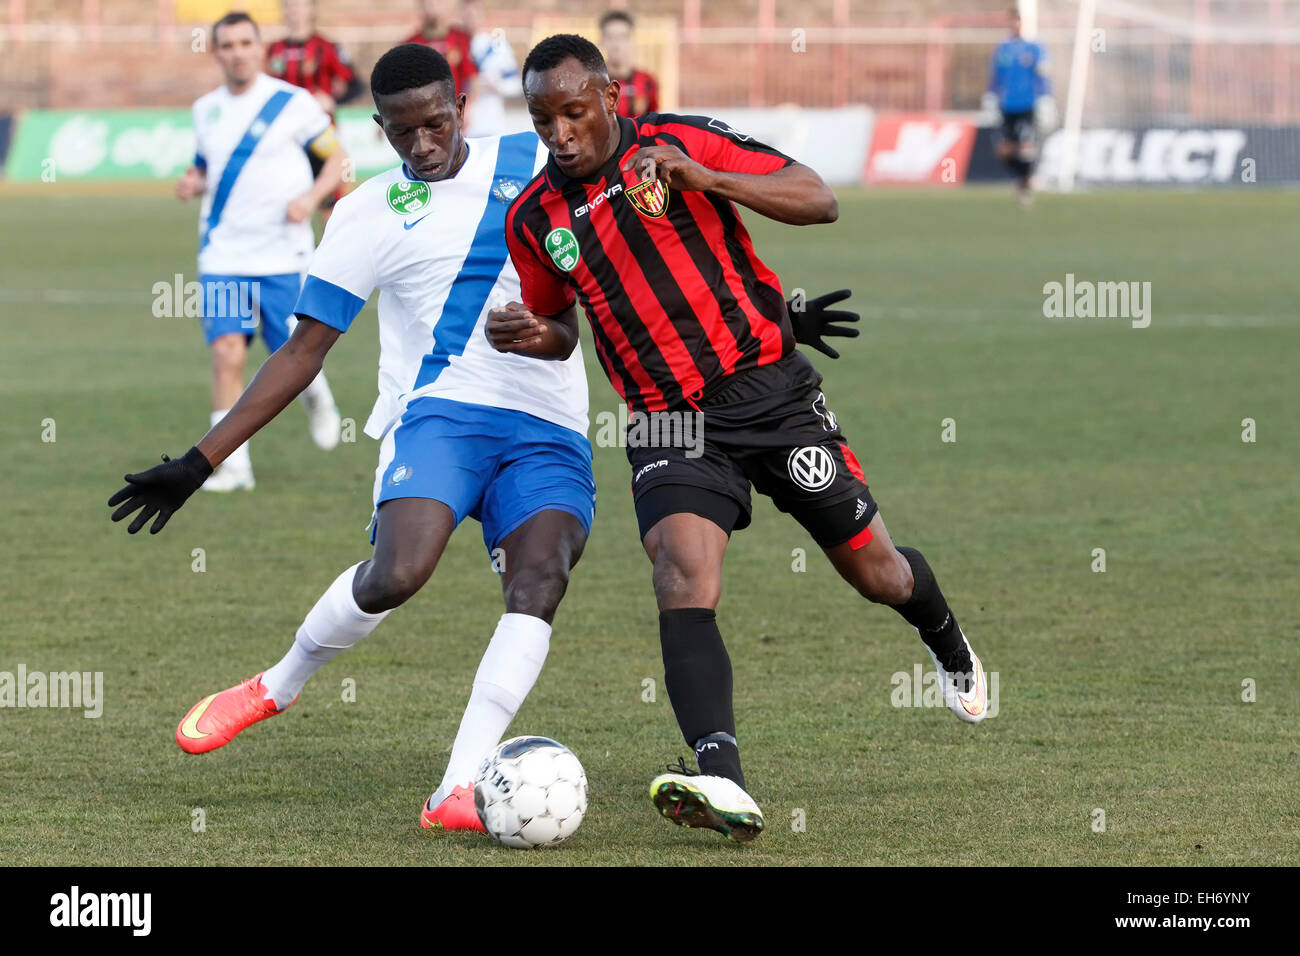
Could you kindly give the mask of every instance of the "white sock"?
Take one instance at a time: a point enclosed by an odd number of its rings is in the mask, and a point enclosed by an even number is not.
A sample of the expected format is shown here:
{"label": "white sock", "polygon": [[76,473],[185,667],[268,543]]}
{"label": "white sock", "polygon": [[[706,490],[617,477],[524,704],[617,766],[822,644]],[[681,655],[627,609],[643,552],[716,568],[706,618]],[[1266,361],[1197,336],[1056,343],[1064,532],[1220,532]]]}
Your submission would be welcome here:
{"label": "white sock", "polygon": [[477,671],[469,701],[460,725],[442,782],[429,803],[434,807],[455,788],[471,782],[483,761],[499,742],[539,676],[549,648],[551,626],[539,618],[518,613],[506,613],[501,618]]}
{"label": "white sock", "polygon": [[[234,469],[251,472],[251,460],[249,442],[246,441],[231,453],[223,463],[230,463]],[[215,427],[231,409],[213,410],[210,418],[211,426]]]}
{"label": "white sock", "polygon": [[308,407],[314,406],[329,408],[334,403],[332,392],[326,379],[323,369],[299,396]]}
{"label": "white sock", "polygon": [[330,586],[307,615],[286,655],[262,675],[262,684],[266,691],[263,699],[271,699],[281,711],[288,706],[300,692],[306,681],[323,665],[370,634],[391,611],[370,614],[360,609],[353,596],[352,585],[359,563],[344,571]]}

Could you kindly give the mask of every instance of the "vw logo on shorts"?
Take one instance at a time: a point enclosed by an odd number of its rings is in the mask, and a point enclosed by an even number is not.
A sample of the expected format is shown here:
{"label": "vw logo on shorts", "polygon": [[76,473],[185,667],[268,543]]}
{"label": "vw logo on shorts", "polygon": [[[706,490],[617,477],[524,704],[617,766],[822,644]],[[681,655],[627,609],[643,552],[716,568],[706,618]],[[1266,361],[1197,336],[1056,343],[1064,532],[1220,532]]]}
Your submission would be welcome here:
{"label": "vw logo on shorts", "polygon": [[793,449],[788,458],[787,465],[790,478],[802,488],[813,492],[822,490],[832,482],[836,474],[835,462],[831,455],[822,446],[807,446]]}

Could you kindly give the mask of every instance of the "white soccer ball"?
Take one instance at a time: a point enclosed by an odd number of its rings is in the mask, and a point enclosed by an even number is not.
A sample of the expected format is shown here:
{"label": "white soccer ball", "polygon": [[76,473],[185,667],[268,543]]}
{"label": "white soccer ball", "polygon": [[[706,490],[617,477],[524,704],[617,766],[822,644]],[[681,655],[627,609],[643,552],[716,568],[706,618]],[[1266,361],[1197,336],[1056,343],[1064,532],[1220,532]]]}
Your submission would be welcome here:
{"label": "white soccer ball", "polygon": [[577,830],[587,810],[587,782],[582,766],[574,754],[556,741],[545,737],[523,736],[503,741],[480,767],[474,786],[474,802],[480,820],[489,834],[505,845],[514,848],[535,848],[562,842]]}

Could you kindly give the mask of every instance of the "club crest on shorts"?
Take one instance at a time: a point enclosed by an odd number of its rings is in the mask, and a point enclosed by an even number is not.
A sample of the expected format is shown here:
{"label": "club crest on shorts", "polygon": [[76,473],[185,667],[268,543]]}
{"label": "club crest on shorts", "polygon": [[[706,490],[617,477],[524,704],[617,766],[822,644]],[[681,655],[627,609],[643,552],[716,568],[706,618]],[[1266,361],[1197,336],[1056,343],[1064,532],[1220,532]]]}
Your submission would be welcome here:
{"label": "club crest on shorts", "polygon": [[393,471],[389,481],[390,485],[396,485],[406,480],[412,475],[413,471],[410,467],[403,463],[398,465]]}
{"label": "club crest on shorts", "polygon": [[391,209],[400,215],[406,216],[424,210],[430,202],[430,191],[427,183],[420,181],[402,181],[390,185],[387,194],[387,201]]}
{"label": "club crest on shorts", "polygon": [[649,218],[662,218],[665,214],[669,199],[669,189],[656,179],[639,183],[625,190],[625,196],[640,214]]}
{"label": "club crest on shorts", "polygon": [[834,460],[824,447],[818,446],[804,446],[792,450],[787,461],[788,474],[795,483],[806,490],[813,492],[819,491],[830,485],[836,474],[836,468]]}

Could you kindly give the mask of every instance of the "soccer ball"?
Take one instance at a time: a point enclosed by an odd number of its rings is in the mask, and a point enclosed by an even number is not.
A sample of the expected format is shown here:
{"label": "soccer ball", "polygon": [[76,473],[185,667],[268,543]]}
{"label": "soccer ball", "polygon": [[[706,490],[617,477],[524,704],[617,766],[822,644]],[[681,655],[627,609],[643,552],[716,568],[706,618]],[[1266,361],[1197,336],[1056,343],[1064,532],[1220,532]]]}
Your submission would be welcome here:
{"label": "soccer ball", "polygon": [[587,810],[587,782],[582,766],[574,754],[553,739],[535,736],[521,736],[502,742],[480,767],[474,786],[474,802],[480,820],[489,834],[505,845],[514,848],[535,848],[562,842],[577,830]]}

